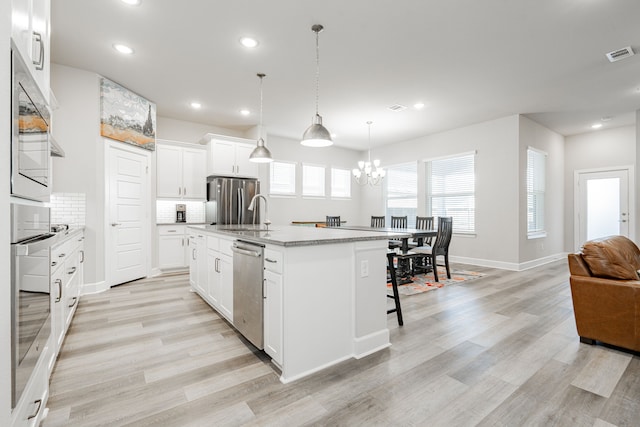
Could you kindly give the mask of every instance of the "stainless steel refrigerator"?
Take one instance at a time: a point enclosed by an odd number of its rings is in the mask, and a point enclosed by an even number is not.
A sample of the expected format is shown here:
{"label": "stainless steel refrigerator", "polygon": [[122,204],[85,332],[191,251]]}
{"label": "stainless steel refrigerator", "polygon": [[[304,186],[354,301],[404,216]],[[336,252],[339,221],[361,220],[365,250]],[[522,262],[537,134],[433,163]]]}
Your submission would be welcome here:
{"label": "stainless steel refrigerator", "polygon": [[253,224],[255,215],[255,223],[260,225],[260,218],[259,203],[254,211],[247,210],[252,199],[260,190],[260,185],[258,179],[244,178],[236,178],[209,176],[207,179],[207,189],[206,220],[208,224]]}

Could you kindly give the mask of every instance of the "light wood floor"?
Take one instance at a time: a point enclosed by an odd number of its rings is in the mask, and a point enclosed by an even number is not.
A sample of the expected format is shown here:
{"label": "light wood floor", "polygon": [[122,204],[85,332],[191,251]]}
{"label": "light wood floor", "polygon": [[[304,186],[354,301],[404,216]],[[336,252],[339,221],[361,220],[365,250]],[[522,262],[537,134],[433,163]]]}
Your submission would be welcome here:
{"label": "light wood floor", "polygon": [[461,268],[487,272],[484,278],[414,296],[402,297],[406,325],[398,328],[395,313],[388,316],[392,347],[360,360],[350,360],[312,376],[287,385],[281,384],[267,357],[246,344],[233,329],[189,289],[187,275],[163,276],[122,285],[106,292],[82,298],[52,376],[49,404],[50,412],[43,426],[133,425],[138,426],[266,426],[334,425],[353,426],[640,426],[640,357],[614,349],[580,344],[575,331],[566,262],[559,261],[530,271],[514,272],[457,265]]}

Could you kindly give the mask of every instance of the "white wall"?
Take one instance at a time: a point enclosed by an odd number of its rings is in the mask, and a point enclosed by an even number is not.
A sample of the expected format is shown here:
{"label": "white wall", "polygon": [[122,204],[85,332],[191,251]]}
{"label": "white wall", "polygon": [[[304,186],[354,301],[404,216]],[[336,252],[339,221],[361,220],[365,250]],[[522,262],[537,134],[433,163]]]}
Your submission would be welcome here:
{"label": "white wall", "polygon": [[4,118],[0,123],[0,135],[4,136],[0,145],[0,176],[6,177],[0,181],[0,208],[3,213],[0,223],[0,283],[4,284],[0,288],[0,339],[2,351],[0,351],[0,426],[10,426],[11,412],[11,354],[9,350],[11,341],[10,320],[11,307],[10,288],[10,219],[8,214],[10,210],[9,194],[10,158],[10,145],[7,138],[11,133],[10,109],[11,89],[10,63],[11,1],[1,1],[0,6],[0,98],[0,117]]}
{"label": "white wall", "polygon": [[[520,148],[519,161],[520,167],[519,220],[519,261],[521,265],[534,260],[555,256],[564,252],[564,155],[564,137],[559,134],[548,129],[521,115],[519,134]],[[545,229],[547,236],[543,238],[527,239],[527,193],[526,188],[527,150],[529,146],[547,153],[546,168],[545,211]]]}
{"label": "white wall", "polygon": [[[466,260],[481,264],[516,269],[519,262],[519,249],[518,232],[519,226],[518,199],[519,166],[518,162],[519,144],[518,140],[519,116],[515,115],[408,141],[377,148],[372,153],[372,157],[381,158],[383,167],[396,164],[418,161],[418,215],[425,214],[425,191],[424,160],[468,152],[476,150],[476,235],[472,237],[463,237],[454,235],[451,245],[451,254],[460,260]],[[364,189],[361,221],[369,221],[370,216],[385,211],[381,187]]]}
{"label": "white wall", "polygon": [[564,219],[565,251],[569,252],[578,249],[574,247],[574,171],[614,167],[627,166],[636,164],[636,127],[633,125],[606,130],[601,130],[565,138],[564,184],[565,188],[564,208],[565,212]]}
{"label": "white wall", "polygon": [[196,123],[177,120],[158,116],[156,134],[157,138],[162,139],[198,144],[204,135],[207,133],[221,134],[230,136],[243,137],[243,132],[229,129]]}
{"label": "white wall", "polygon": [[[325,180],[325,188],[328,195],[330,190],[330,167],[335,167],[351,170],[357,165],[357,161],[362,159],[362,152],[337,147],[315,148],[301,146],[299,141],[270,135],[268,139],[267,146],[271,152],[274,160],[297,162],[296,197],[269,197],[269,219],[275,224],[289,224],[293,221],[324,221],[326,215],[338,215],[349,224],[359,224],[361,199],[361,190],[352,180],[352,196],[350,200],[341,200],[331,199],[329,195],[323,198],[305,198],[301,197],[302,177],[302,163],[326,166]],[[263,166],[260,170],[261,192],[267,195],[269,187],[269,167]]]}
{"label": "white wall", "polygon": [[65,152],[65,158],[53,158],[53,192],[85,193],[86,197],[85,248],[86,258],[84,270],[85,282],[91,284],[101,283],[105,280],[104,261],[105,257],[104,246],[104,204],[105,196],[104,163],[104,145],[99,133],[100,95],[98,74],[56,64],[51,65],[51,86],[60,107],[53,112],[53,126],[52,133]]}

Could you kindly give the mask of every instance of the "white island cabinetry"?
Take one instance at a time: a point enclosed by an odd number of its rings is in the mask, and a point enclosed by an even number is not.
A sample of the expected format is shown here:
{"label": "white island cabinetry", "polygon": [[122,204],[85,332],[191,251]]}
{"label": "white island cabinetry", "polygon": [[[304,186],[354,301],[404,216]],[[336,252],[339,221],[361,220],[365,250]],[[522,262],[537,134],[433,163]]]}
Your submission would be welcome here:
{"label": "white island cabinetry", "polygon": [[[225,230],[225,226],[204,226],[192,230],[206,234],[208,242],[218,241],[217,253],[214,245],[209,245],[208,267],[209,281],[208,294],[196,283],[200,280],[192,276],[193,289],[230,321],[234,318],[224,310],[224,271],[226,263],[232,275],[233,257],[222,254],[236,238],[264,245],[264,276],[262,292],[264,308],[264,350],[281,370],[281,382],[290,382],[350,358],[360,358],[389,346],[389,331],[387,327],[386,299],[386,258],[388,234],[384,233],[285,226],[280,226],[269,232]],[[230,276],[228,291],[233,305],[233,284]]]}

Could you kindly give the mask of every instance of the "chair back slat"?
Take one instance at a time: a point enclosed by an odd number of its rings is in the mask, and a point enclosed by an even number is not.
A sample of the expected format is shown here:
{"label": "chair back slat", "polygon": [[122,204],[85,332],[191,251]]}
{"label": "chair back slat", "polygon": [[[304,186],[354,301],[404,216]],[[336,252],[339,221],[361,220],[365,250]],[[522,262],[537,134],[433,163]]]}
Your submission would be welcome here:
{"label": "chair back slat", "polygon": [[438,217],[438,233],[434,242],[433,247],[434,254],[443,254],[447,253],[450,243],[452,235],[452,217]]}
{"label": "chair back slat", "polygon": [[326,226],[340,226],[341,222],[340,220],[340,216],[326,216]]}
{"label": "chair back slat", "polygon": [[[433,216],[427,217],[416,216],[416,229],[425,230],[429,230],[433,229],[434,218]],[[423,244],[431,246],[432,242],[432,237],[428,237],[423,239]]]}
{"label": "chair back slat", "polygon": [[391,228],[407,228],[407,216],[391,216]]}
{"label": "chair back slat", "polygon": [[371,227],[380,228],[386,227],[385,226],[385,217],[383,216],[371,216]]}

